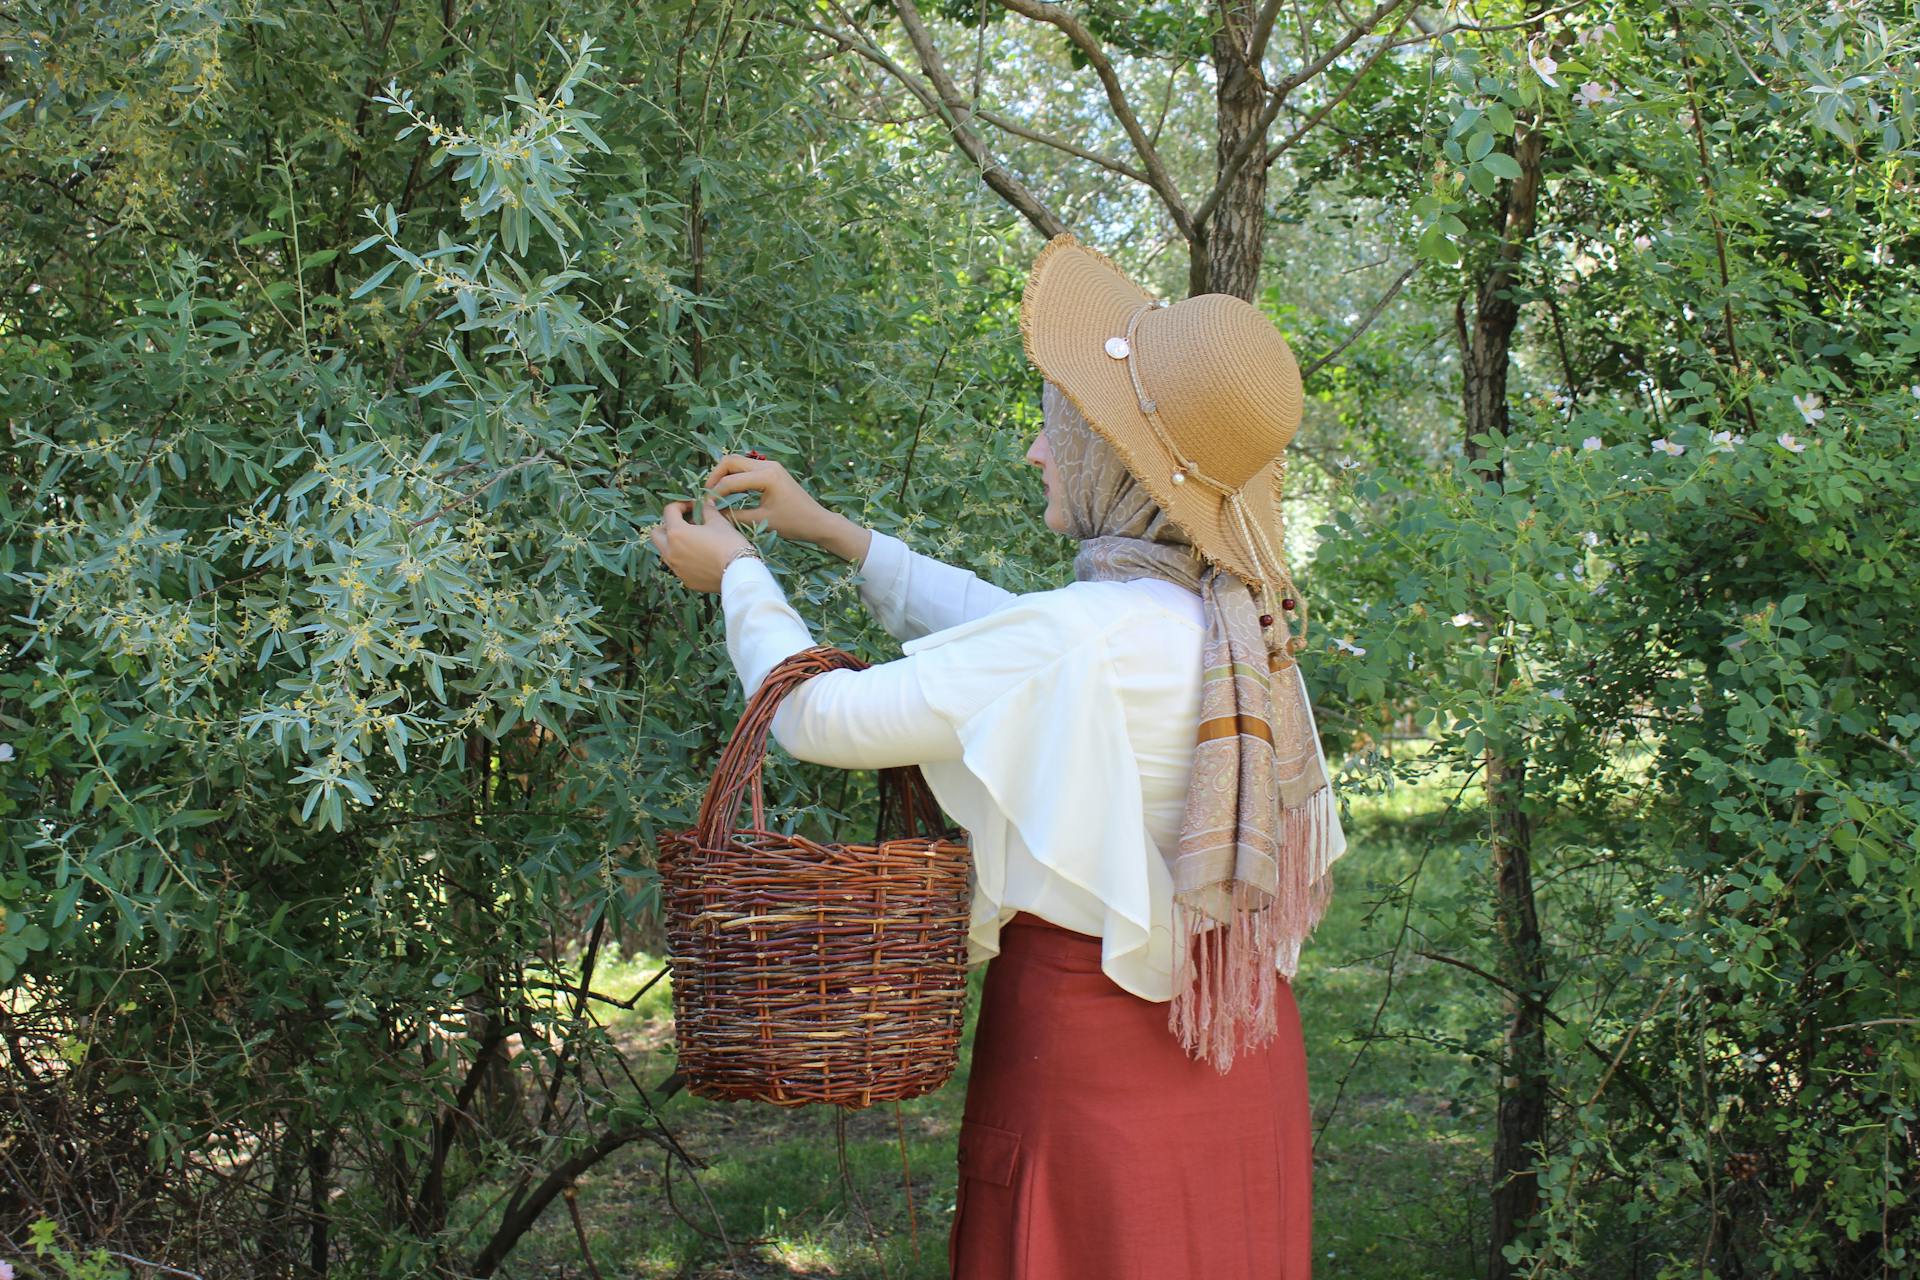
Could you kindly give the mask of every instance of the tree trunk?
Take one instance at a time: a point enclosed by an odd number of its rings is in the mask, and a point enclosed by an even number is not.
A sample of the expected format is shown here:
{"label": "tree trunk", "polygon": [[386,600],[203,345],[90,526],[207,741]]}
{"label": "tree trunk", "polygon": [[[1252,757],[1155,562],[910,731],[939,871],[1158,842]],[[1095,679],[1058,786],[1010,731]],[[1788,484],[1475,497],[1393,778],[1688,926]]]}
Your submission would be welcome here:
{"label": "tree trunk", "polygon": [[[1517,1273],[1503,1253],[1539,1208],[1535,1147],[1545,1141],[1548,1095],[1544,1008],[1545,975],[1531,867],[1531,823],[1523,808],[1527,762],[1498,731],[1490,733],[1484,755],[1491,834],[1495,913],[1501,951],[1498,969],[1507,991],[1508,1024],[1504,1034],[1494,1147],[1488,1280],[1507,1280]],[[1509,185],[1496,213],[1501,245],[1478,290],[1470,334],[1463,310],[1455,311],[1463,344],[1463,405],[1466,455],[1470,466],[1489,455],[1490,448],[1473,437],[1502,441],[1511,429],[1506,392],[1513,337],[1519,318],[1519,303],[1515,297],[1520,253],[1533,234],[1544,150],[1544,133],[1534,126],[1519,139],[1514,153],[1522,174]],[[1512,676],[1512,664],[1500,653],[1494,665],[1494,699]],[[1484,483],[1500,480],[1499,470],[1475,473]]]}
{"label": "tree trunk", "polygon": [[1489,1280],[1506,1280],[1519,1273],[1502,1255],[1538,1210],[1539,1200],[1535,1145],[1545,1141],[1548,1097],[1544,1004],[1545,976],[1531,868],[1531,822],[1521,806],[1525,794],[1526,760],[1489,745],[1486,755],[1488,796],[1491,820],[1495,905],[1502,955],[1501,976],[1513,988],[1507,997],[1508,1024],[1503,1037],[1503,1069],[1497,1104],[1489,1264]]}
{"label": "tree trunk", "polygon": [[[1254,140],[1256,151],[1240,168],[1190,249],[1190,293],[1224,292],[1252,302],[1263,260],[1266,180],[1263,140]],[[1248,34],[1255,18],[1253,0],[1221,0],[1219,21],[1211,42],[1217,89],[1216,182],[1236,150],[1261,131],[1265,87],[1257,68],[1247,60]]]}
{"label": "tree trunk", "polygon": [[329,1231],[333,1165],[333,1153],[330,1139],[316,1138],[308,1150],[309,1191],[307,1272],[312,1277],[325,1277],[328,1273],[330,1254]]}

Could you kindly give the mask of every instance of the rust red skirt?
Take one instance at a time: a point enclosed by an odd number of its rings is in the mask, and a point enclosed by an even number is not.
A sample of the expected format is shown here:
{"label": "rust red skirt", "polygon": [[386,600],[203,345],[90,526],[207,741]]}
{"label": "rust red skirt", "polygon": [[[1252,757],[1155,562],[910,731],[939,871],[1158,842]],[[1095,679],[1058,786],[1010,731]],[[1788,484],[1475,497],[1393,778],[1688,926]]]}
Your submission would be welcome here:
{"label": "rust red skirt", "polygon": [[1167,1027],[1168,1005],[1141,999],[1119,987],[1100,970],[1101,941],[1022,912],[1002,927],[1000,953],[989,962],[971,1062],[958,1153],[960,1190],[948,1248],[950,1276],[960,1280],[1309,1280],[1311,1260],[1311,1123],[1305,1055],[1297,1004],[1285,979],[1278,984],[1279,1032],[1267,1046],[1238,1056],[1227,1075],[1187,1056]]}

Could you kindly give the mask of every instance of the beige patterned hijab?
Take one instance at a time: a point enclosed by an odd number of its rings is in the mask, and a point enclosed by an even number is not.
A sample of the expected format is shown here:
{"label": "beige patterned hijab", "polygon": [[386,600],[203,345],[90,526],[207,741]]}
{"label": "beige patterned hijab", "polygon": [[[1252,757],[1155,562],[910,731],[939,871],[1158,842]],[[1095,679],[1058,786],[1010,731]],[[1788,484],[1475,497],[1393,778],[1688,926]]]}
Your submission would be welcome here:
{"label": "beige patterned hijab", "polygon": [[1199,592],[1204,613],[1203,682],[1196,751],[1178,848],[1168,860],[1173,886],[1173,992],[1169,1025],[1191,1057],[1208,1059],[1224,1074],[1239,1047],[1255,1048],[1271,1040],[1277,1029],[1274,976],[1295,974],[1302,940],[1323,915],[1333,887],[1328,869],[1335,825],[1331,787],[1321,760],[1303,680],[1284,645],[1284,623],[1264,635],[1252,591],[1244,581],[1209,564],[1054,383],[1046,381],[1043,394],[1044,427],[1068,519],[1067,534],[1081,543],[1073,563],[1076,580],[1160,577]]}

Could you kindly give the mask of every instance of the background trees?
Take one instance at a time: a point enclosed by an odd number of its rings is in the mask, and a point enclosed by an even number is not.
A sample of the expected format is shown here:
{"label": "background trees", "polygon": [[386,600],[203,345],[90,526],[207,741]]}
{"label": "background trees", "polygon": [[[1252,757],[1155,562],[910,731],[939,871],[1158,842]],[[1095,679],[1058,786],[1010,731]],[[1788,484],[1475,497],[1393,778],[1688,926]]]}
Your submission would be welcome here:
{"label": "background trees", "polygon": [[[1311,679],[1350,796],[1450,770],[1478,792],[1477,895],[1440,895],[1424,871],[1370,884],[1364,847],[1342,870],[1374,906],[1347,944],[1379,965],[1338,1082],[1365,1080],[1369,1046],[1422,1028],[1395,981],[1436,964],[1477,984],[1431,1070],[1488,1103],[1488,1226],[1470,1255],[1488,1275],[1896,1275],[1914,1258],[1916,838],[1912,422],[1920,406],[1911,19],[1890,9],[1629,5],[1429,11],[1413,7],[675,4],[623,8],[393,4],[308,11],[32,4],[0,15],[0,475],[1,979],[9,1233],[36,1214],[210,1274],[490,1272],[578,1169],[631,1142],[674,1144],[595,1016],[595,965],[646,924],[651,838],[686,819],[736,706],[713,606],[652,569],[638,530],[725,450],[755,446],[813,478],[823,500],[1022,591],[1064,582],[1065,545],[1043,533],[1021,456],[1038,416],[1012,313],[1036,229],[1070,226],[1166,293],[1222,288],[1258,300],[1295,342],[1311,393],[1290,538],[1317,623]],[[768,549],[820,638],[886,653],[853,604],[851,569],[801,547]],[[786,764],[769,798],[820,831],[870,822],[868,781]]]}

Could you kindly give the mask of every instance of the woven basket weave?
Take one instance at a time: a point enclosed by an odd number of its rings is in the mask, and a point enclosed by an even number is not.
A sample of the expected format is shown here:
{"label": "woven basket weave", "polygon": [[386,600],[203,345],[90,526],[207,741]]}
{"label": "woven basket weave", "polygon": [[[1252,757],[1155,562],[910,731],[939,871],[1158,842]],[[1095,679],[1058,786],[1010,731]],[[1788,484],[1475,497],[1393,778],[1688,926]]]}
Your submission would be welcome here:
{"label": "woven basket weave", "polygon": [[[948,1081],[956,1065],[966,999],[966,933],[971,897],[969,848],[957,831],[939,835],[940,811],[916,766],[880,770],[880,830],[873,844],[826,844],[766,830],[761,778],[769,726],[781,698],[809,677],[834,668],[863,669],[867,664],[842,650],[816,645],[777,664],[754,693],[717,765],[694,827],[662,836],[659,857],[679,1070],[696,1096],[791,1105],[827,1103],[850,1109],[920,1096]],[[752,826],[735,830],[742,792],[751,788]],[[882,839],[896,816],[904,835]]]}

